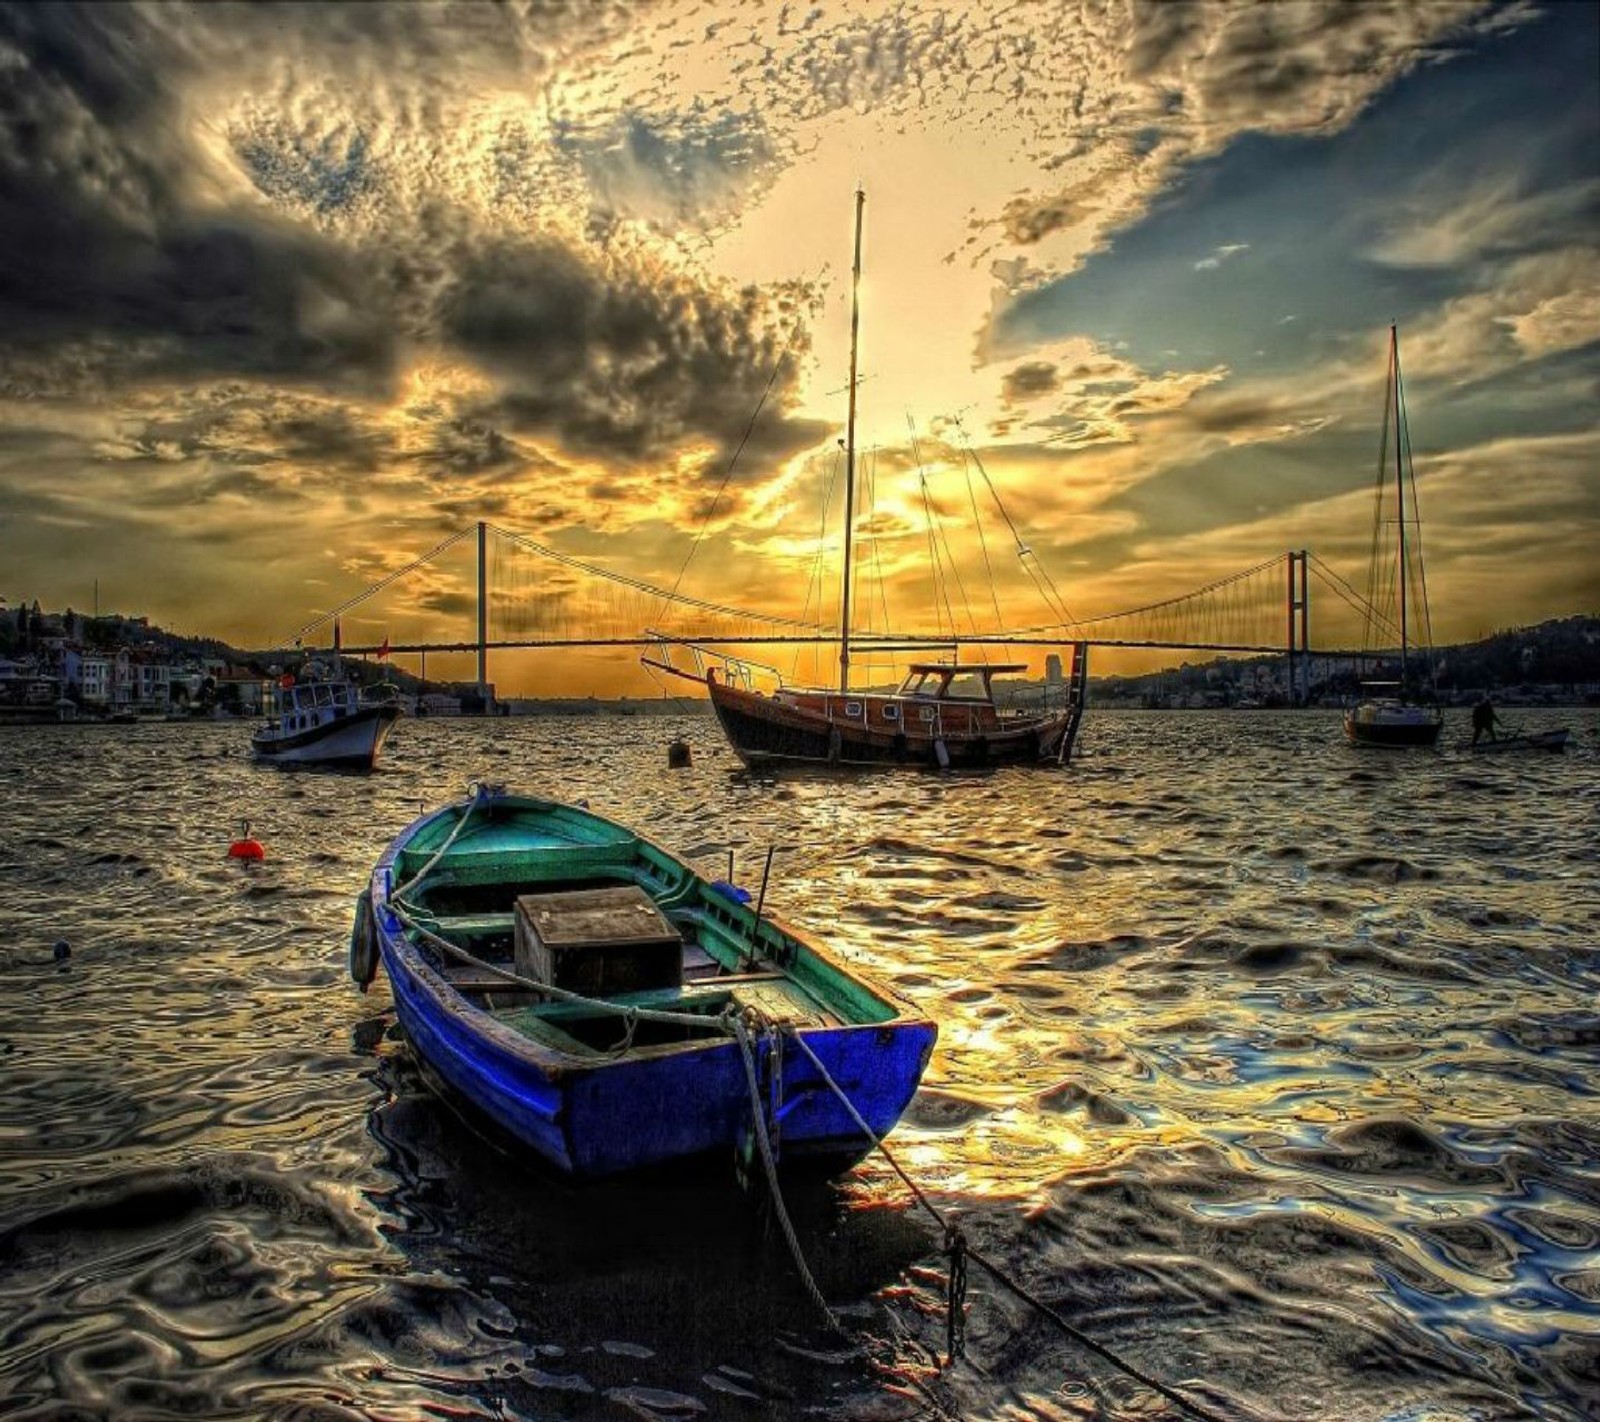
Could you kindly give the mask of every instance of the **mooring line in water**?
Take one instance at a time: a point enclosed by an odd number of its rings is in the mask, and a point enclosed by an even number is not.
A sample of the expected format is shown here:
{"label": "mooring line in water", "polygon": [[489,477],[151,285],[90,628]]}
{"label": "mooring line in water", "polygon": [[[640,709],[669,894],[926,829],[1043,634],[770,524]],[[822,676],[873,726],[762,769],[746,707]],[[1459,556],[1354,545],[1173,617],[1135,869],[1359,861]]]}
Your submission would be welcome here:
{"label": "mooring line in water", "polygon": [[882,1140],[867,1123],[803,1038],[794,1032],[793,1039],[856,1124],[888,1162],[913,1195],[944,1231],[945,1251],[951,1260],[947,1312],[948,1367],[963,1355],[965,1324],[961,1316],[966,1284],[966,1261],[970,1260],[1059,1328],[1066,1336],[1201,1422],[1226,1422],[1221,1417],[1133,1365],[1071,1323],[967,1242],[958,1224],[950,1222],[903,1169]]}
{"label": "mooring line in water", "polygon": [[809,1268],[782,1196],[757,1074],[749,1025],[741,1015],[731,1019],[735,1037],[739,1046],[751,1097],[753,1127],[775,1211],[801,1280],[811,1299],[832,1330],[846,1337],[850,1336],[826,1302]]}
{"label": "mooring line in water", "polygon": [[[1201,1422],[1225,1422],[1222,1418],[1134,1366],[1066,1320],[968,1243],[958,1224],[949,1222],[888,1150],[798,1031],[757,1018],[760,1027],[791,1037],[854,1122],[942,1230],[950,1267],[947,1297],[947,1368],[964,1355],[966,1264],[969,1259],[1056,1326],[1063,1334]],[[498,794],[501,787],[478,784],[469,787],[470,799],[444,842],[417,874],[388,896],[387,908],[407,927],[444,954],[498,976],[512,984],[540,991],[552,997],[615,1012],[626,1020],[625,1047],[640,1020],[706,1025],[705,1017],[634,1007],[623,1008],[530,979],[474,956],[418,921],[419,910],[404,901],[403,895],[422,881],[459,837],[479,803]],[[712,1020],[732,1035],[739,1046],[751,1095],[753,1128],[774,1208],[800,1278],[813,1303],[835,1333],[850,1336],[824,1298],[810,1270],[782,1196],[759,1083],[749,1025],[744,1016],[729,1011]],[[1185,946],[1201,935],[1195,934],[1175,946]]]}

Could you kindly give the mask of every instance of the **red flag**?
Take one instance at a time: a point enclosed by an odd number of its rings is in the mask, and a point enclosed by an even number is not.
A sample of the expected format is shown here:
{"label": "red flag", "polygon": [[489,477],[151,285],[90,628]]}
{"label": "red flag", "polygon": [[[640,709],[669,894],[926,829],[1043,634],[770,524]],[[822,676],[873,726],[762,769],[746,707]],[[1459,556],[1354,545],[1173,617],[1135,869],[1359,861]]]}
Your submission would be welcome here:
{"label": "red flag", "polygon": [[384,639],[376,654],[377,660],[385,660],[390,654],[390,645],[387,633]]}

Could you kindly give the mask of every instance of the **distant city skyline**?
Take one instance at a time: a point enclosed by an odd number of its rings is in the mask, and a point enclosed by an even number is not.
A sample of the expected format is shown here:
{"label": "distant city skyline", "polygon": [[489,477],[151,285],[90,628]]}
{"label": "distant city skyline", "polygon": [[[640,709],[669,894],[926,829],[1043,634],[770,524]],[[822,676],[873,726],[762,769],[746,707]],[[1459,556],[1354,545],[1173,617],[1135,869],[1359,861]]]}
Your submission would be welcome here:
{"label": "distant city skyline", "polygon": [[[974,449],[1073,612],[1086,616],[1164,598],[1300,546],[1359,584],[1369,550],[1387,326],[1400,324],[1436,641],[1600,607],[1600,6],[1574,3],[1140,4],[1120,5],[583,5],[553,16],[474,4],[0,6],[0,228],[0,587],[55,608],[118,610],[239,646],[267,646],[481,517],[632,578],[786,616],[817,605],[812,566],[845,418],[852,192],[866,190],[859,441],[875,487],[868,542],[887,606],[924,625],[929,510],[976,563],[963,470]],[[460,639],[475,592],[466,557],[355,613],[348,640]],[[501,659],[492,671],[504,694],[650,694],[631,654]],[[993,543],[998,602],[1018,624],[1041,620],[1009,544]],[[839,575],[835,489],[828,578]]]}

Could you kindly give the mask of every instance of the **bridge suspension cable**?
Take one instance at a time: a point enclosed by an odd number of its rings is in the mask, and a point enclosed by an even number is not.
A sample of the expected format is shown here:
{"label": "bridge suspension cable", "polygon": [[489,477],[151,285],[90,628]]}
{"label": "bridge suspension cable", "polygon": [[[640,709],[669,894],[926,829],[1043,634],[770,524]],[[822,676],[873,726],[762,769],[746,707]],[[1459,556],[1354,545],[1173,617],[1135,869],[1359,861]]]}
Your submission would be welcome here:
{"label": "bridge suspension cable", "polygon": [[468,527],[451,536],[426,553],[387,575],[337,606],[319,615],[293,635],[293,643],[298,646],[310,632],[331,622],[412,572],[433,561],[447,550],[471,536],[474,530]]}
{"label": "bridge suspension cable", "polygon": [[[470,607],[472,577],[464,568],[429,574],[426,594],[407,598],[392,612],[398,627],[370,611],[361,615],[368,628],[381,627],[383,649],[458,653],[475,649],[644,646],[670,642],[728,646],[789,644],[797,648],[837,640],[839,627],[823,619],[818,567],[804,581],[805,598],[797,616],[687,594],[565,551],[487,521],[474,527],[480,532],[476,633],[455,640],[437,638],[436,621],[447,607]],[[853,635],[880,654],[931,647],[1051,646],[1074,640],[1121,647],[1192,649],[1215,653],[1307,652],[1305,572],[1296,586],[1295,561],[1289,554],[1289,634],[1285,637],[1284,554],[1189,591],[1085,619],[1063,615],[1057,620],[1007,626],[991,586],[994,627],[985,627],[989,609],[971,598],[954,566],[955,558],[944,520],[923,484],[928,534],[934,544],[936,626],[891,625],[881,572],[876,600],[869,590],[865,617]],[[463,529],[303,625],[296,644],[411,575],[439,562],[472,536],[474,528]],[[1301,561],[1317,582],[1357,618],[1393,630],[1344,578],[1309,553]],[[652,619],[664,604],[698,615],[692,631],[680,616],[669,631]],[[1053,612],[1065,614],[1065,604],[1041,570],[1036,578]],[[379,635],[343,639],[350,653],[378,652]],[[968,463],[968,504],[975,501],[981,461]],[[1013,523],[1012,529],[1025,563],[1031,561]]]}

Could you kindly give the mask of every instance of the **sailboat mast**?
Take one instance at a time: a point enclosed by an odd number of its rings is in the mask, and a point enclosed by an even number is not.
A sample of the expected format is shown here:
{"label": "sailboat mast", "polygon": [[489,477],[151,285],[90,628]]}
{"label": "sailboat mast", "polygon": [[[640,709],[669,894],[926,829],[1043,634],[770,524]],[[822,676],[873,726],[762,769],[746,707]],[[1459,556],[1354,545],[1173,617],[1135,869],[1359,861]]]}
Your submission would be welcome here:
{"label": "sailboat mast", "polygon": [[856,197],[849,380],[846,449],[846,491],[841,616],[840,693],[849,693],[849,643],[851,608],[851,585],[853,554],[853,511],[855,488],[855,435],[861,258],[864,191],[858,187]]}
{"label": "sailboat mast", "polygon": [[1398,551],[1398,604],[1401,640],[1400,695],[1404,698],[1408,677],[1407,583],[1408,575],[1401,423],[1402,419],[1397,324],[1391,324],[1391,346],[1390,357],[1396,468],[1397,505],[1399,526]]}

